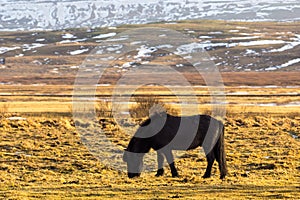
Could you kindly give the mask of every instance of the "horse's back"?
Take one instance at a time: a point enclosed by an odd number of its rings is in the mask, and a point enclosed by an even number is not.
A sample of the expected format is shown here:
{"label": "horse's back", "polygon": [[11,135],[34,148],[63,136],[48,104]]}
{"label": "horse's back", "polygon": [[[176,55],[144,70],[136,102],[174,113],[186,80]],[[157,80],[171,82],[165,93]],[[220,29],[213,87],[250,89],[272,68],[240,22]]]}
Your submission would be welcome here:
{"label": "horse's back", "polygon": [[219,121],[212,117],[208,115],[203,115],[181,116],[176,116],[168,115],[165,124],[162,129],[158,134],[153,137],[154,149],[168,148],[176,150],[185,150],[197,148],[197,147],[202,145],[204,139],[211,125],[214,127]]}

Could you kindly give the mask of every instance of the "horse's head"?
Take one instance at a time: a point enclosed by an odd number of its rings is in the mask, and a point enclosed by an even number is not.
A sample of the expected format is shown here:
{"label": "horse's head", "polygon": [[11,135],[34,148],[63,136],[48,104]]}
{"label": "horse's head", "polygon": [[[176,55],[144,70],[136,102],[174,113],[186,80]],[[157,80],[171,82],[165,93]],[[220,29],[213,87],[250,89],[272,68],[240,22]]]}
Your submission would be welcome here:
{"label": "horse's head", "polygon": [[129,178],[139,177],[141,173],[143,166],[143,159],[144,153],[135,153],[131,152],[126,149],[124,152],[123,157],[123,161],[127,163],[127,167],[128,175]]}
{"label": "horse's head", "polygon": [[153,144],[152,143],[152,139],[163,127],[167,116],[166,112],[163,116],[159,115],[158,114],[152,117],[151,117],[142,123],[136,132],[134,136],[130,141],[128,146],[123,155],[123,161],[127,163],[128,177],[131,178],[139,176],[143,167],[143,158],[145,154],[145,153],[150,152],[149,151]]}

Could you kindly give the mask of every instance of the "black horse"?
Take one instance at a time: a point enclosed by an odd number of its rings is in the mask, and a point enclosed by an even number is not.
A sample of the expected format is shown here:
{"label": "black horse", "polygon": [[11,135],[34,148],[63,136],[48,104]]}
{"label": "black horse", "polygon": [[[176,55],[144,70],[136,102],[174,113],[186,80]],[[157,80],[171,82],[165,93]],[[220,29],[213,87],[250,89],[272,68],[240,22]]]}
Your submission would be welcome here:
{"label": "black horse", "polygon": [[124,162],[127,162],[128,177],[132,178],[140,175],[143,165],[143,157],[151,148],[157,151],[157,156],[158,168],[156,176],[162,176],[164,172],[163,168],[164,156],[165,156],[169,165],[173,177],[177,177],[178,173],[175,166],[172,150],[188,150],[197,148],[198,146],[202,146],[206,155],[208,164],[203,178],[207,178],[211,176],[211,171],[214,161],[217,160],[219,167],[221,179],[225,178],[227,171],[224,143],[224,126],[222,122],[208,115],[199,115],[180,117],[174,116],[167,114],[156,114],[142,123],[135,134],[131,139],[127,148],[124,153],[123,158]]}

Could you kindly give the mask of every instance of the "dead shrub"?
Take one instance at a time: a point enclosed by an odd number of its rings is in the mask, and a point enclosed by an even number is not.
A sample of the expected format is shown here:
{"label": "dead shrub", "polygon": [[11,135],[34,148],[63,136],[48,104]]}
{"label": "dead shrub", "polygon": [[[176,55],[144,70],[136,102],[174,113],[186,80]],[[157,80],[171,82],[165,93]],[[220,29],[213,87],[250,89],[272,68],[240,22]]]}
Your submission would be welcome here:
{"label": "dead shrub", "polygon": [[7,114],[9,109],[9,105],[8,104],[4,104],[0,106],[0,118],[5,117]]}
{"label": "dead shrub", "polygon": [[158,96],[154,95],[151,95],[147,96],[135,96],[134,99],[135,105],[132,105],[129,111],[132,118],[145,118],[153,114],[162,112],[166,112],[173,115],[178,115],[179,111],[175,109],[161,101]]}
{"label": "dead shrub", "polygon": [[113,117],[113,113],[112,104],[111,102],[101,101],[97,103],[96,108],[96,116],[99,118],[111,118]]}

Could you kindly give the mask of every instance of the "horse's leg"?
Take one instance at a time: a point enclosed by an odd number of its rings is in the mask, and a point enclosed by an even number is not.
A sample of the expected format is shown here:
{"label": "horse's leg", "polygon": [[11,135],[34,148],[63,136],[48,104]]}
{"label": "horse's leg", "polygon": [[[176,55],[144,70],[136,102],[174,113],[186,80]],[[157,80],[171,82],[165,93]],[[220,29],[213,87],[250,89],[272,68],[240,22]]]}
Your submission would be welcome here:
{"label": "horse's leg", "polygon": [[211,171],[215,158],[214,152],[212,151],[206,155],[207,162],[207,166],[205,174],[204,173],[203,178],[209,178],[211,175]]}
{"label": "horse's leg", "polygon": [[220,175],[220,179],[224,179],[227,173],[226,157],[224,143],[224,127],[222,123],[220,129],[221,130],[220,135],[220,139],[219,137],[218,141],[215,146],[214,150],[215,156],[219,166]]}
{"label": "horse's leg", "polygon": [[178,177],[179,175],[175,166],[174,159],[173,155],[171,150],[166,151],[164,153],[165,155],[170,168],[171,169],[172,177]]}
{"label": "horse's leg", "polygon": [[162,153],[158,151],[157,152],[157,156],[158,168],[157,172],[155,176],[158,177],[163,175],[164,173],[163,165],[164,159],[164,157]]}

